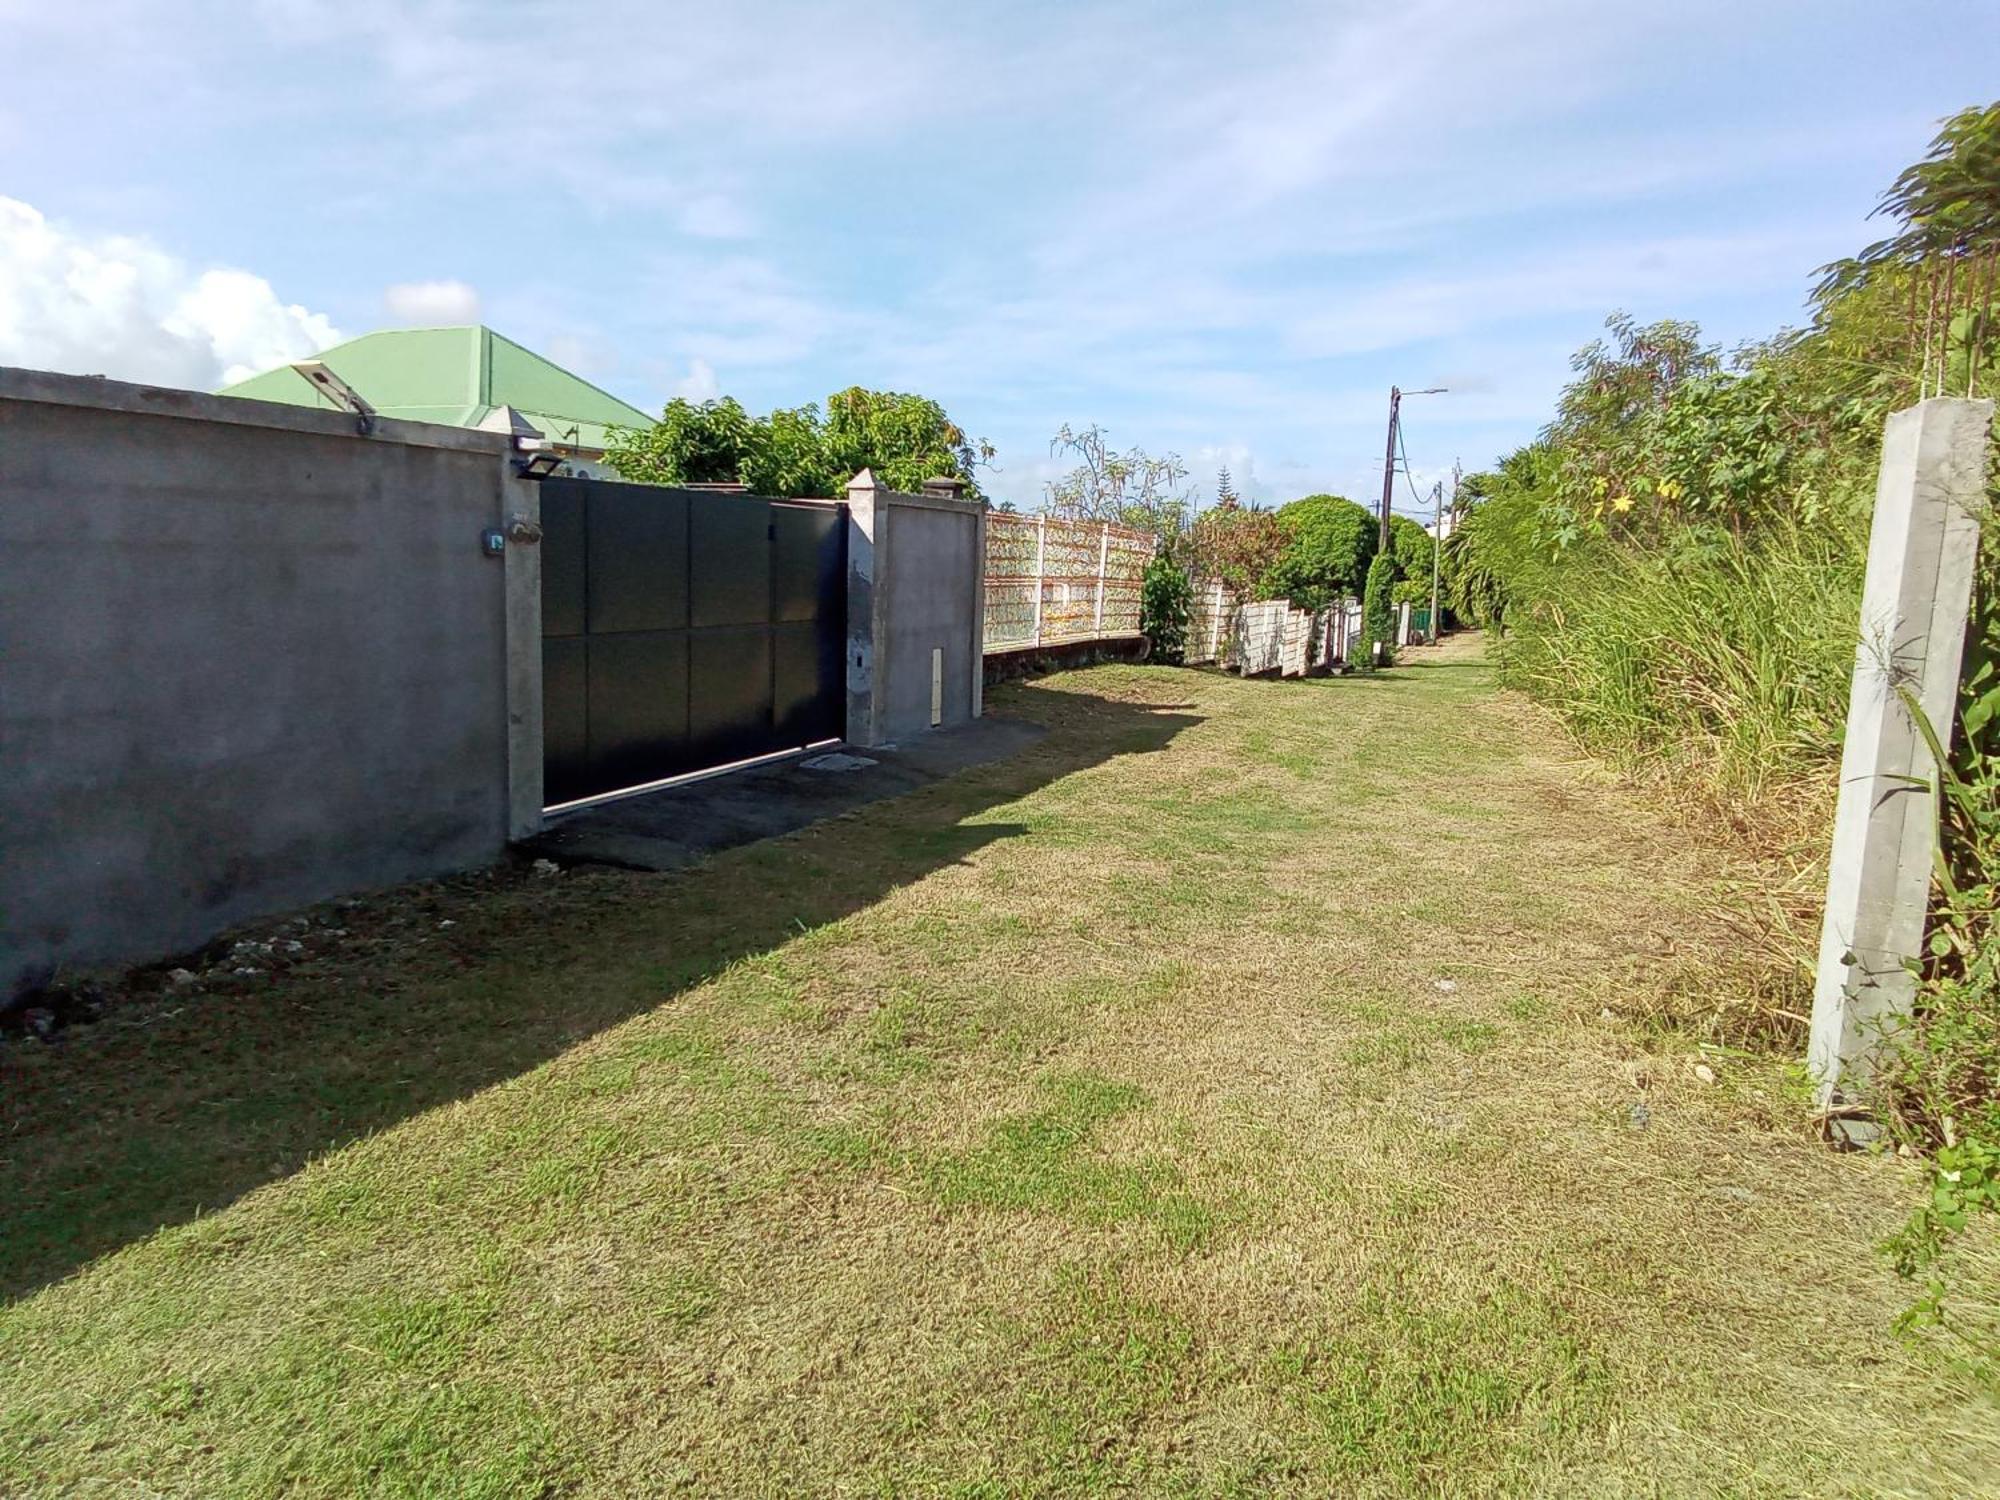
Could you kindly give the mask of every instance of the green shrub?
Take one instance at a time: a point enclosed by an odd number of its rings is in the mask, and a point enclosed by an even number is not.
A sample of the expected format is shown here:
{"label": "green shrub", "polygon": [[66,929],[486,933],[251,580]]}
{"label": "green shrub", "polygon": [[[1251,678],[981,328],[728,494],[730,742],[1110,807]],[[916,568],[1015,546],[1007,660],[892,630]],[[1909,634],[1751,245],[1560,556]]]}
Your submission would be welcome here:
{"label": "green shrub", "polygon": [[759,495],[837,497],[848,480],[865,467],[890,488],[913,492],[928,478],[954,476],[967,481],[969,493],[977,497],[976,467],[992,453],[988,444],[972,442],[935,401],[919,396],[851,388],[830,395],[824,419],[816,405],[775,410],[765,417],[751,416],[735,398],[725,397],[694,403],[679,397],[668,402],[659,421],[645,429],[613,429],[605,459],[628,481],[671,485],[737,481]]}
{"label": "green shrub", "polygon": [[1367,572],[1363,600],[1363,631],[1358,653],[1364,665],[1373,663],[1372,643],[1381,642],[1384,662],[1392,659],[1395,637],[1395,613],[1391,598],[1395,580],[1395,561],[1392,553],[1381,553],[1374,558]]}
{"label": "green shrub", "polygon": [[1284,549],[1266,576],[1264,596],[1288,598],[1298,608],[1316,610],[1358,593],[1377,547],[1378,523],[1369,510],[1341,496],[1320,494],[1291,502],[1277,510],[1277,520],[1286,537]]}
{"label": "green shrub", "polygon": [[1427,588],[1432,571],[1433,540],[1423,526],[1405,516],[1391,516],[1390,550],[1396,564],[1398,578],[1405,580],[1423,579]]}
{"label": "green shrub", "polygon": [[1192,600],[1192,583],[1185,569],[1165,556],[1154,556],[1143,574],[1141,601],[1141,630],[1149,640],[1151,659],[1178,665],[1184,662]]}

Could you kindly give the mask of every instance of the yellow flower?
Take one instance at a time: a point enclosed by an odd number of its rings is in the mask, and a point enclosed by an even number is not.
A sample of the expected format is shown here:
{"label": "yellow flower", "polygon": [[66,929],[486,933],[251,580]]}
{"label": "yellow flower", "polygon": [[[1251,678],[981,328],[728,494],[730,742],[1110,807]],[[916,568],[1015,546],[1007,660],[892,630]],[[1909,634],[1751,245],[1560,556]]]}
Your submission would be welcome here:
{"label": "yellow flower", "polygon": [[1622,513],[1630,511],[1633,505],[1633,500],[1629,494],[1621,494],[1612,500],[1612,506],[1615,511]]}

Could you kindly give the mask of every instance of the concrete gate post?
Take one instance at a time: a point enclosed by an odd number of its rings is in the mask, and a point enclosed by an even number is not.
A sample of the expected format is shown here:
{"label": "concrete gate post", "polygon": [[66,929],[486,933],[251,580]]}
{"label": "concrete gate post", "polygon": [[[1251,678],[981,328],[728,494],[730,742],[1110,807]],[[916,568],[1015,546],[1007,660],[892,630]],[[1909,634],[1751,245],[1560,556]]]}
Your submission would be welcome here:
{"label": "concrete gate post", "polygon": [[883,636],[886,596],[877,586],[878,579],[886,579],[888,530],[878,500],[880,488],[871,470],[864,469],[847,484],[847,619],[845,664],[847,688],[846,739],[854,745],[867,746],[881,743],[882,683],[876,660],[877,643]]}

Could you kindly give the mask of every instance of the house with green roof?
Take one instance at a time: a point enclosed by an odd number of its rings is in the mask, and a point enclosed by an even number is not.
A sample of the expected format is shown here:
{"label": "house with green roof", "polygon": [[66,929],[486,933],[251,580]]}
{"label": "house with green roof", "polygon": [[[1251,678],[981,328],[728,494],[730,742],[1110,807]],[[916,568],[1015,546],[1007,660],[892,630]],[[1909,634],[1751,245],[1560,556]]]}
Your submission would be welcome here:
{"label": "house with green roof", "polygon": [[[539,437],[563,457],[570,472],[612,475],[601,459],[611,427],[650,427],[653,418],[485,326],[379,330],[327,349],[316,358],[382,416]],[[225,387],[219,394],[337,410],[338,402],[289,364]]]}

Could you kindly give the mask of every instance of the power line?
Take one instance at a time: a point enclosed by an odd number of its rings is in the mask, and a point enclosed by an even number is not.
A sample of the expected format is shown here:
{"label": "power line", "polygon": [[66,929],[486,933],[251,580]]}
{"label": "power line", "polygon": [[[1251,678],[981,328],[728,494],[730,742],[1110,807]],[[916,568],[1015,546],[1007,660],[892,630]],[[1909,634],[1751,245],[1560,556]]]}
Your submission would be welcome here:
{"label": "power line", "polygon": [[1401,470],[1413,498],[1421,509],[1425,499],[1416,489],[1411,473],[1401,424],[1399,423],[1397,431],[1398,452],[1401,460]]}

